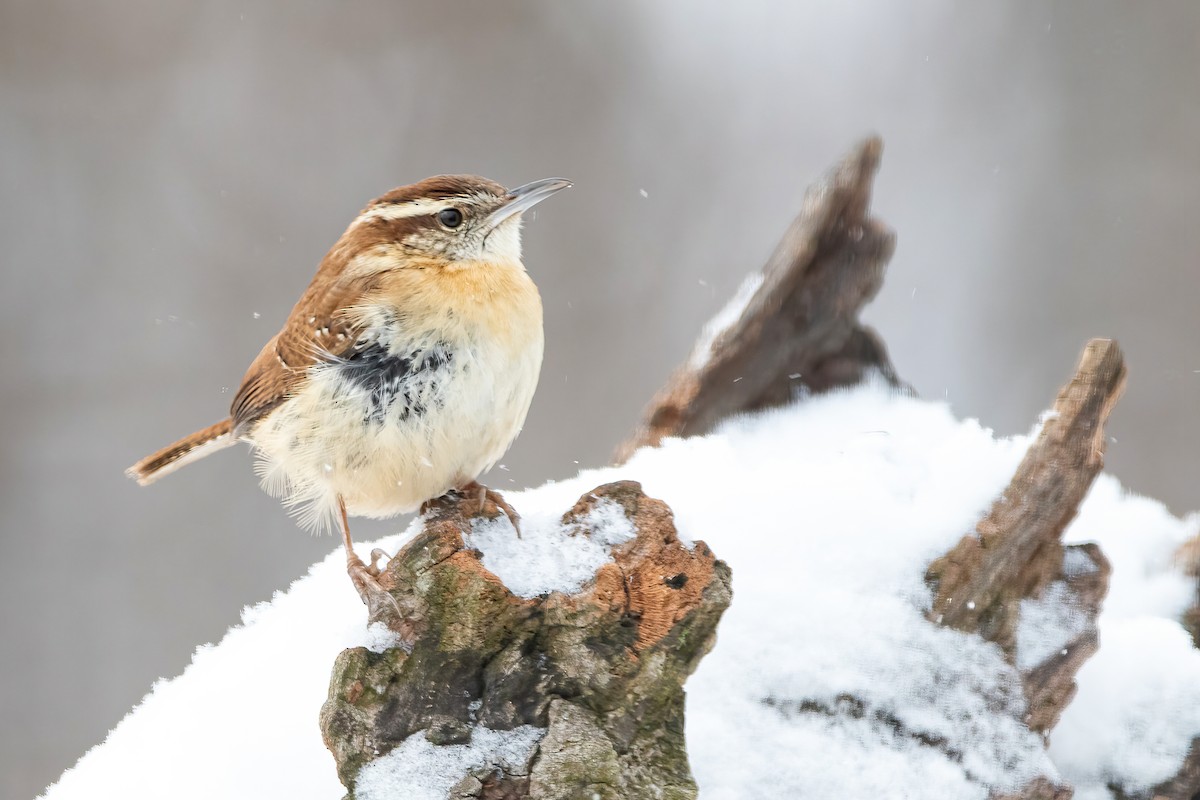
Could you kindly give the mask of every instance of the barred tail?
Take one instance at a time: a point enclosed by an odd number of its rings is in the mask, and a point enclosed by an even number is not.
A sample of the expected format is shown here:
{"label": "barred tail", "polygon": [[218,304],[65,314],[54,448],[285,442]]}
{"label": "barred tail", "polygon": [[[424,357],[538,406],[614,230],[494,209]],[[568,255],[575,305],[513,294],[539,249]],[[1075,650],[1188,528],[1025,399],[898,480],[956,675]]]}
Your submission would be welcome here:
{"label": "barred tail", "polygon": [[135,480],[142,486],[148,485],[179,468],[226,447],[233,445],[236,441],[232,433],[233,424],[231,419],[226,419],[190,435],[144,458],[125,471],[126,475]]}

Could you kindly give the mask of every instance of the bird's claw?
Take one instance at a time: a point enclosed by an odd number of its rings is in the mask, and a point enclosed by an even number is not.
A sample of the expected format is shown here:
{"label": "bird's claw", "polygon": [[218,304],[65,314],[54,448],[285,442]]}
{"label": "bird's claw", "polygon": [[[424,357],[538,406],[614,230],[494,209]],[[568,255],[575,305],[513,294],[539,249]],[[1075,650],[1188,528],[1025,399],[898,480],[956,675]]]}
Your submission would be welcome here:
{"label": "bird's claw", "polygon": [[506,516],[512,525],[518,537],[521,538],[520,516],[512,506],[508,504],[500,493],[477,482],[472,483],[451,491],[464,498],[474,496],[478,501],[478,507],[475,513],[482,513],[485,509],[489,500]]}
{"label": "bird's claw", "polygon": [[485,488],[484,499],[489,499],[506,515],[513,527],[516,533],[518,538],[521,538],[520,516],[512,506],[497,492],[489,488]]}
{"label": "bird's claw", "polygon": [[391,556],[380,548],[373,548],[370,554],[370,563],[366,568],[371,575],[378,577],[383,571],[384,567],[379,566],[378,562],[382,560],[386,563],[391,560]]}
{"label": "bird's claw", "polygon": [[368,618],[370,622],[384,621],[394,613],[397,623],[404,618],[394,597],[379,582],[378,577],[381,571],[374,565],[382,551],[377,549],[372,552],[372,563],[369,567],[356,556],[348,559],[347,572],[358,594],[368,609]]}

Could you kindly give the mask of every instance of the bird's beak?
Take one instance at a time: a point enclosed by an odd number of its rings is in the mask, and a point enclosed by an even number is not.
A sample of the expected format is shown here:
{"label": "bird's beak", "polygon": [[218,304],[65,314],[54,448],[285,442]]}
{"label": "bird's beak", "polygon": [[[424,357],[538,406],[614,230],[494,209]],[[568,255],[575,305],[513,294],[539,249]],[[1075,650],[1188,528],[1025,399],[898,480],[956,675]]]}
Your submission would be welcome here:
{"label": "bird's beak", "polygon": [[525,211],[561,190],[572,186],[571,181],[561,178],[550,178],[532,182],[510,190],[506,196],[502,205],[493,211],[485,220],[485,229],[490,231],[508,219]]}

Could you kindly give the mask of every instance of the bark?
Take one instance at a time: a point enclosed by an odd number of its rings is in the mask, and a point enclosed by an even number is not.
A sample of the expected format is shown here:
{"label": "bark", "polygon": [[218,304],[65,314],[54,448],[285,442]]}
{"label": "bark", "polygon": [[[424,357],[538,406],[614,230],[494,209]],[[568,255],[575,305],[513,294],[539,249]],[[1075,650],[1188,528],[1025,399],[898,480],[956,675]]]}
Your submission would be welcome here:
{"label": "bark", "polygon": [[729,415],[786,404],[802,391],[821,392],[859,382],[868,373],[875,372],[893,384],[900,385],[880,337],[857,321],[860,310],[878,293],[896,241],[892,230],[868,215],[872,185],[882,151],[882,140],[873,137],[860,144],[826,179],[809,188],[801,212],[791,225],[761,272],[761,282],[735,321],[711,337],[702,336],[688,362],[679,368],[647,408],[642,425],[618,450],[617,461],[623,461],[639,447],[657,445],[664,437],[702,435]]}
{"label": "bark", "polygon": [[1060,537],[1102,466],[1105,446],[1104,424],[1123,387],[1126,369],[1118,346],[1108,339],[1089,342],[1074,378],[1062,389],[1048,419],[1018,468],[1014,478],[972,535],[965,536],[955,548],[931,565],[926,576],[936,592],[930,618],[943,625],[981,634],[1011,652],[1020,599],[1038,594],[1060,573],[1063,557]]}
{"label": "bark", "polygon": [[[1076,692],[1075,674],[1099,647],[1096,622],[1108,585],[1110,565],[1098,547],[1092,544],[1063,548],[1061,536],[1103,465],[1105,423],[1125,384],[1125,365],[1119,348],[1109,340],[1092,340],[1086,348],[1075,376],[1060,392],[1053,409],[1008,486],[975,531],[929,567],[927,577],[935,595],[929,617],[937,623],[978,634],[998,643],[1013,661],[1022,599],[1040,597],[1052,583],[1062,582],[1065,601],[1084,615],[1085,627],[1058,652],[1022,672],[1023,689],[1028,705],[1026,725],[1047,736]],[[1011,798],[1070,798],[1071,789],[1039,778]]]}
{"label": "bark", "polygon": [[[380,653],[356,647],[338,657],[320,725],[351,797],[360,768],[416,735],[440,745],[468,742],[477,725],[500,731],[528,724],[546,731],[525,765],[515,769],[488,768],[463,776],[453,797],[500,798],[621,798],[654,796],[682,800],[696,797],[683,735],[683,682],[713,645],[717,621],[730,601],[730,573],[700,541],[690,550],[679,542],[668,506],[644,495],[636,482],[603,485],[583,497],[562,519],[587,537],[586,515],[599,502],[616,502],[635,526],[637,538],[613,548],[613,557],[580,592],[527,599],[513,595],[463,542],[479,512],[476,500],[442,499],[426,514],[424,531],[392,558],[379,580],[397,604],[379,617],[403,642]],[[491,505],[484,515],[501,513]]]}
{"label": "bark", "polygon": [[1126,371],[1121,353],[1114,341],[1094,340],[1088,343],[1074,378],[1061,390],[1050,414],[1008,486],[973,533],[928,567],[927,578],[936,593],[929,615],[933,621],[996,641],[1012,659],[1022,599],[1039,597],[1053,581],[1063,581],[1069,602],[1086,616],[1086,628],[1060,652],[1021,674],[1029,707],[1027,723],[1032,730],[1045,733],[1051,730],[1075,692],[1074,675],[1099,646],[1095,623],[1107,588],[1110,566],[1097,546],[1085,545],[1068,554],[1061,545],[1061,536],[1103,465],[1105,423],[1124,386]]}
{"label": "bark", "polygon": [[1064,645],[1062,649],[1031,668],[1022,671],[1023,690],[1028,704],[1026,723],[1031,730],[1047,735],[1056,723],[1076,692],[1075,676],[1082,666],[1099,648],[1097,621],[1103,600],[1107,592],[1111,568],[1097,544],[1084,544],[1067,548],[1056,579],[1063,582],[1067,591],[1065,602],[1083,614],[1087,623],[1081,632]]}

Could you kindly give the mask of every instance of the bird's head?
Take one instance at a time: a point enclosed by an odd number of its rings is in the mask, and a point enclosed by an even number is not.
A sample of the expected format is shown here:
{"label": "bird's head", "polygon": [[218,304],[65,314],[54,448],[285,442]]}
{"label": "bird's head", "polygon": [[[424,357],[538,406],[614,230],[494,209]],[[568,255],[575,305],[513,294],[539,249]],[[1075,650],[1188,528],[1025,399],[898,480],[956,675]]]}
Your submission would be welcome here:
{"label": "bird's head", "polygon": [[471,175],[440,175],[393,190],[371,202],[354,221],[343,237],[343,242],[362,254],[370,254],[369,260],[377,269],[387,262],[403,261],[415,265],[436,263],[448,266],[481,262],[521,262],[520,226],[522,213],[553,194],[572,185],[569,181],[557,178],[540,180],[509,190],[494,181]]}

